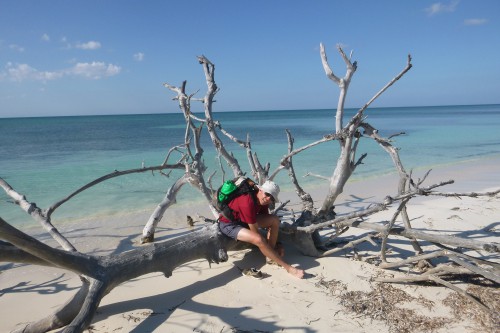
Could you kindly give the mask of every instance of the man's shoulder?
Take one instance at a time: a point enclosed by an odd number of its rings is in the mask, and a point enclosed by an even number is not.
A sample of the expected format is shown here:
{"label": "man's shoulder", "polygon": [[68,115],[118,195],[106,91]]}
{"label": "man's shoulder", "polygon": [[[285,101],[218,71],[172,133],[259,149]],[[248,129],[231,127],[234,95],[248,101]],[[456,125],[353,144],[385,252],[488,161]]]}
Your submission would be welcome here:
{"label": "man's shoulder", "polygon": [[232,203],[240,205],[241,204],[245,204],[247,205],[251,203],[254,204],[254,201],[252,197],[252,194],[248,193],[245,193],[233,199]]}

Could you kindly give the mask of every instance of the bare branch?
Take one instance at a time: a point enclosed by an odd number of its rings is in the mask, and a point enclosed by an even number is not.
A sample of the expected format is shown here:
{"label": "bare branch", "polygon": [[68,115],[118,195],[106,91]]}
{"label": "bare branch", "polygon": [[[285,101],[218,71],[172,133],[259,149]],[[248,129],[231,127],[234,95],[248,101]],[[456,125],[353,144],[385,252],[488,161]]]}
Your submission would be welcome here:
{"label": "bare branch", "polygon": [[321,42],[320,45],[320,54],[323,66],[323,67],[328,78],[335,82],[335,83],[339,85],[340,83],[340,78],[336,76],[328,63],[328,61],[324,46]]}
{"label": "bare branch", "polygon": [[456,198],[465,197],[470,197],[475,198],[479,197],[484,196],[494,197],[500,193],[500,189],[492,191],[483,193],[469,192],[457,193],[453,193],[447,192],[449,193],[439,192],[433,192],[429,193],[429,195],[446,197],[458,197]]}
{"label": "bare branch", "polygon": [[114,178],[120,176],[128,174],[137,173],[141,173],[149,171],[161,170],[168,169],[183,169],[185,165],[181,164],[167,165],[165,164],[163,165],[146,167],[137,169],[133,169],[121,171],[115,170],[114,172],[101,177],[83,186],[63,199],[57,202],[51,206],[46,210],[46,215],[49,217],[56,209],[69,200],[73,197],[87,189],[106,180]]}
{"label": "bare branch", "polygon": [[406,67],[395,77],[388,83],[365,104],[349,122],[346,126],[346,128],[347,128],[361,120],[363,113],[371,104],[391,86],[397,81],[407,72],[411,69],[412,66],[411,61],[411,57],[409,54]]}
{"label": "bare branch", "polygon": [[374,236],[370,235],[365,236],[357,239],[350,242],[349,242],[343,246],[339,247],[329,250],[326,251],[321,254],[321,257],[325,257],[335,253],[337,253],[349,248],[353,248],[358,245],[365,242],[373,242],[372,237]]}
{"label": "bare branch", "polygon": [[308,172],[303,176],[306,177],[310,176],[313,177],[329,181],[332,178],[324,176],[315,174],[310,172]]}
{"label": "bare branch", "polygon": [[92,266],[95,265],[95,261],[92,257],[76,252],[71,252],[55,249],[45,244],[26,234],[11,226],[0,217],[0,239],[8,242],[20,249],[32,255],[50,263],[57,267],[65,268],[78,274],[82,274],[92,276]]}
{"label": "bare branch", "polygon": [[[292,155],[288,159],[287,167],[289,172],[289,176],[295,188],[295,190],[302,202],[303,210],[311,212],[314,210],[314,203],[312,198],[310,194],[305,191],[299,184],[294,169],[292,159]],[[293,146],[294,140],[289,130],[286,130],[288,141],[288,149],[289,153],[293,151]]]}
{"label": "bare branch", "polygon": [[29,202],[26,197],[20,194],[16,191],[4,180],[0,177],[0,185],[11,198],[15,200],[13,201],[18,205],[27,213],[33,217],[51,236],[55,240],[67,251],[76,251],[75,247],[54,227],[50,221],[50,215],[44,212],[34,203]]}
{"label": "bare branch", "polygon": [[305,150],[320,144],[323,143],[338,139],[342,137],[340,134],[329,134],[331,135],[326,135],[321,139],[294,150],[290,152],[286,155],[282,157],[280,161],[280,165],[286,165],[288,159],[296,155]]}

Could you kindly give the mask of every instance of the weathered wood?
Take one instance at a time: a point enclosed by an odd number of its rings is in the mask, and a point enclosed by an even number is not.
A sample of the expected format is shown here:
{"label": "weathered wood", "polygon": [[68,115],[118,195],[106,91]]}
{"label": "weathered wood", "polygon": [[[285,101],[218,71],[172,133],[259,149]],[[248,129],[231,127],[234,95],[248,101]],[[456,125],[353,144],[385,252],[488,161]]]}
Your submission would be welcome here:
{"label": "weathered wood", "polygon": [[78,293],[59,309],[42,320],[29,324],[19,331],[26,332],[42,332],[66,326],[65,332],[81,332],[88,327],[103,297],[120,284],[143,275],[155,272],[162,272],[166,277],[170,277],[174,269],[183,264],[199,259],[206,259],[211,263],[218,263],[228,261],[227,249],[233,247],[235,242],[220,233],[217,224],[195,231],[186,235],[153,244],[148,244],[123,253],[104,256],[85,255],[78,252],[71,252],[55,249],[42,243],[11,226],[0,218],[0,238],[9,242],[26,253],[24,258],[18,253],[2,253],[2,259],[11,262],[21,262],[32,261],[32,255],[42,259],[45,265],[65,269],[84,276],[83,283]]}
{"label": "weathered wood", "polygon": [[[394,227],[389,232],[391,235],[400,236],[411,239],[415,238],[435,243],[446,244],[450,246],[460,247],[492,253],[496,253],[500,252],[500,243],[492,242],[485,242],[477,240],[461,238],[451,235],[443,235],[433,234],[413,229],[406,229],[402,227]],[[338,225],[353,227],[372,231],[383,232],[386,230],[384,226],[376,223],[365,222],[358,220],[349,220],[345,221],[337,222]],[[335,220],[330,221],[334,222]]]}
{"label": "weathered wood", "polygon": [[175,182],[169,189],[166,194],[164,198],[157,206],[147,222],[143,230],[143,235],[140,243],[149,243],[154,241],[154,234],[157,226],[160,220],[162,219],[165,212],[171,205],[175,204],[177,194],[183,186],[188,182],[185,174],[175,181]]}
{"label": "weathered wood", "polygon": [[336,133],[344,136],[339,141],[341,151],[334,171],[330,180],[329,191],[324,200],[319,213],[324,216],[328,217],[336,199],[343,191],[345,185],[355,169],[366,155],[362,155],[358,161],[355,160],[356,152],[359,140],[359,131],[358,129],[361,125],[364,111],[384,92],[411,69],[411,56],[409,55],[405,68],[366,103],[346,125],[342,127],[342,122],[344,111],[344,104],[348,88],[353,75],[357,68],[357,63],[350,60],[345,54],[339,45],[337,48],[347,66],[346,75],[341,79],[334,75],[328,63],[323,45],[321,43],[320,50],[323,66],[327,76],[339,86],[340,92],[336,116]]}

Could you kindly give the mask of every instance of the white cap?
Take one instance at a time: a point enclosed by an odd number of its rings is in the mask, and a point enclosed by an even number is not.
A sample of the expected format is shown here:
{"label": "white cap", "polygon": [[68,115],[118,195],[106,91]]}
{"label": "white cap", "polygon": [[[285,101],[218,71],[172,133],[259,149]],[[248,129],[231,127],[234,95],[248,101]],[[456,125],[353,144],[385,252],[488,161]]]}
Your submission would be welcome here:
{"label": "white cap", "polygon": [[261,190],[272,195],[275,201],[279,201],[278,195],[280,191],[280,189],[278,185],[272,181],[269,181],[269,180],[258,186]]}

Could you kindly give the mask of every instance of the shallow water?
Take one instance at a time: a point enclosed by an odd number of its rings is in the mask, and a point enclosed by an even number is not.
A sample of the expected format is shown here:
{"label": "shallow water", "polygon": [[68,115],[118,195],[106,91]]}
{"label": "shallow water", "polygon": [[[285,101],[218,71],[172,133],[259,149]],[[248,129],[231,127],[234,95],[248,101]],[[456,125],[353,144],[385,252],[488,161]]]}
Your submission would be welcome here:
{"label": "shallow water", "polygon": [[[46,208],[51,204],[91,181],[113,171],[161,164],[170,148],[183,142],[185,126],[182,114],[170,114],[94,116],[28,118],[0,118],[0,174],[12,187],[42,208]],[[407,170],[485,158],[500,154],[500,104],[471,106],[411,107],[405,108],[374,108],[366,111],[367,121],[385,136],[403,132],[407,134],[394,138],[394,145],[401,148],[400,155]],[[279,159],[288,152],[285,128],[290,130],[295,140],[295,148],[317,140],[334,131],[335,110],[284,110],[282,111],[234,112],[215,113],[215,117],[227,131],[244,140],[249,133],[253,149],[264,163],[269,161],[273,171],[278,165]],[[181,171],[175,171],[170,178],[150,173],[134,174],[112,179],[78,195],[55,212],[54,219],[62,222],[87,217],[107,216],[125,211],[152,210]],[[330,177],[339,150],[337,142],[327,142],[302,153],[293,159],[299,179],[305,187],[318,185],[320,181],[314,177],[302,178],[306,171]],[[392,172],[392,160],[378,145],[370,140],[362,140],[358,152],[369,154],[352,178],[358,179]],[[33,223],[31,218],[10,202],[10,198],[0,192],[0,216],[13,224]],[[217,171],[214,183],[223,181],[208,137],[205,133],[202,139],[205,149],[204,157],[208,168],[207,174]],[[179,196],[179,204],[186,205],[193,200],[200,203],[203,199],[198,192],[185,185]],[[244,169],[248,169],[244,150],[226,140],[227,146],[238,158]],[[285,191],[290,187],[286,172],[281,172],[277,180]],[[348,110],[347,114],[352,115],[357,110]],[[231,171],[226,167],[226,175]]]}

